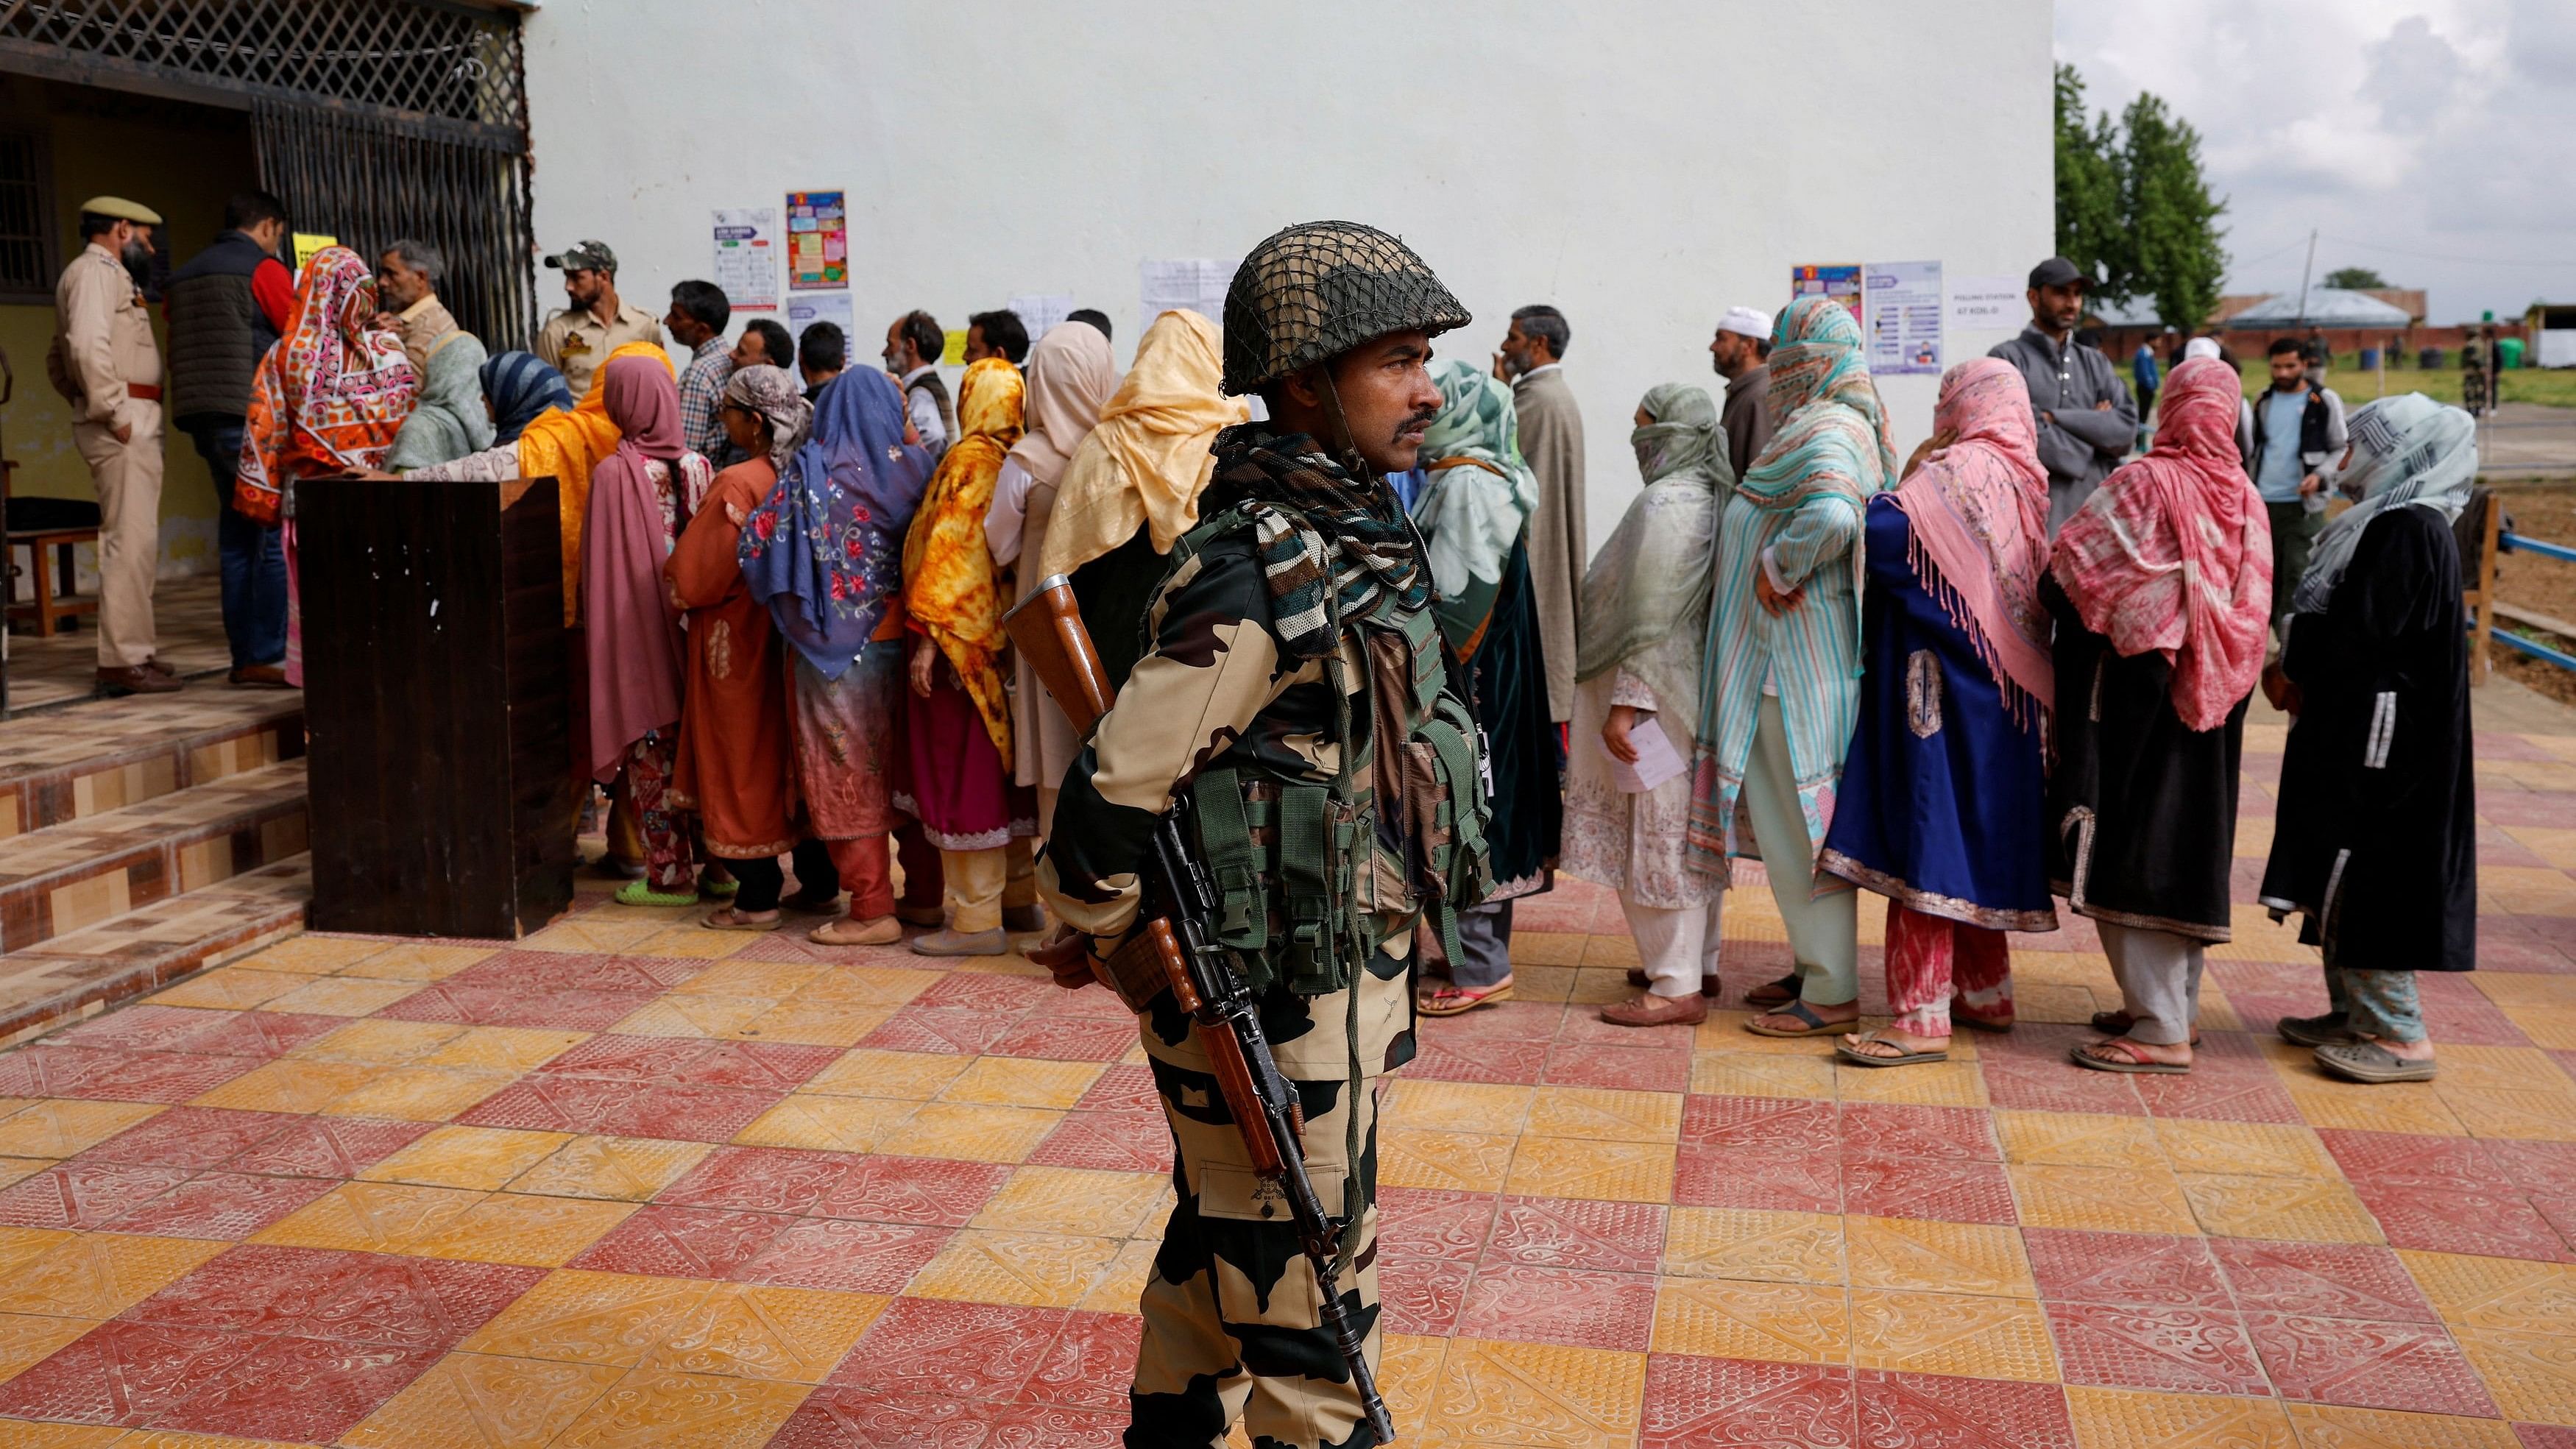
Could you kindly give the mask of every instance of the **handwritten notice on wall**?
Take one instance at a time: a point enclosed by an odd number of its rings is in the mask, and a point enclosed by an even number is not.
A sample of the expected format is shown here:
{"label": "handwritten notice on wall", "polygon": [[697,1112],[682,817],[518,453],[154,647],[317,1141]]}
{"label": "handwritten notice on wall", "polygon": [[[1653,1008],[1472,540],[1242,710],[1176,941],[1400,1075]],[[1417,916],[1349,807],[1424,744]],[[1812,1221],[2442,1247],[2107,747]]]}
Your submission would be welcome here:
{"label": "handwritten notice on wall", "polygon": [[1193,310],[1221,324],[1225,294],[1240,263],[1238,259],[1147,259],[1140,263],[1140,334],[1165,310]]}

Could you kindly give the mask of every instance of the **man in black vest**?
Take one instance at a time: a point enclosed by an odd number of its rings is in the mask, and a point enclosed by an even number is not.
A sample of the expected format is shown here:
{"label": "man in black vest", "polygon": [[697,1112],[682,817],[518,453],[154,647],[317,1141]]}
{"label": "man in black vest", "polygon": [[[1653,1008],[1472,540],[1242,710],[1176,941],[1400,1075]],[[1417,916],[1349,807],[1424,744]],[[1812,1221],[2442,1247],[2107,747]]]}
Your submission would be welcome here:
{"label": "man in black vest", "polygon": [[287,611],[285,565],[279,528],[260,526],[230,506],[253,382],[261,361],[286,328],[293,302],[293,275],[275,253],[289,226],[283,202],[269,192],[249,191],[234,195],[225,206],[225,231],[174,274],[166,288],[171,418],[191,438],[213,475],[219,504],[218,531],[222,611],[232,659],[230,679],[234,686],[284,688]]}

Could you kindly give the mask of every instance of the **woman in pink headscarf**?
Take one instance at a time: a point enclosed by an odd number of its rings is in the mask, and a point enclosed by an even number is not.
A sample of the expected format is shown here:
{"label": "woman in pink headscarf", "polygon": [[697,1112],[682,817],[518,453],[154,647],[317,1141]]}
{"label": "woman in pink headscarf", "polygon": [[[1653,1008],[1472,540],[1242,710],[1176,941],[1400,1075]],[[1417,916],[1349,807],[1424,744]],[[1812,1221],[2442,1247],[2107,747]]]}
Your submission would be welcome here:
{"label": "woman in pink headscarf", "polygon": [[2111,1039],[2074,1048],[2074,1061],[2095,1070],[2132,1073],[2187,1072],[2205,947],[2231,939],[2230,887],[2244,709],[2264,661],[2271,608],[2271,543],[2266,512],[2240,462],[2234,436],[2242,385],[2231,366],[2193,358],[2169,375],[2152,452],[2116,471],[2062,528],[2053,555],[2054,664],[2061,706],[2055,713],[2056,764],[2048,809],[2051,874],[2074,912],[2093,918],[2126,1002],[2093,1020]]}
{"label": "woman in pink headscarf", "polygon": [[1886,958],[1891,1027],[1841,1038],[1836,1051],[1854,1065],[1881,1067],[1944,1060],[1953,1022],[1999,1031],[2012,1023],[2006,932],[2056,930],[2043,849],[2045,722],[2054,696],[2047,615],[2038,598],[2047,563],[2048,476],[2039,459],[2027,386],[2010,362],[1983,357],[1954,367],[1942,378],[1931,438],[1919,449],[1899,488],[1871,499],[1865,516],[1864,665],[1860,711],[1821,867],[1887,897]]}
{"label": "woman in pink headscarf", "polygon": [[587,632],[588,728],[582,747],[591,779],[623,789],[634,808],[646,850],[646,875],[617,892],[617,901],[631,905],[688,905],[699,897],[687,816],[667,798],[676,757],[686,653],[679,619],[662,576],[681,531],[705,497],[714,473],[709,461],[684,446],[679,395],[667,362],[640,356],[611,360],[602,373],[604,409],[622,436],[615,450],[592,469],[582,539],[582,612]]}

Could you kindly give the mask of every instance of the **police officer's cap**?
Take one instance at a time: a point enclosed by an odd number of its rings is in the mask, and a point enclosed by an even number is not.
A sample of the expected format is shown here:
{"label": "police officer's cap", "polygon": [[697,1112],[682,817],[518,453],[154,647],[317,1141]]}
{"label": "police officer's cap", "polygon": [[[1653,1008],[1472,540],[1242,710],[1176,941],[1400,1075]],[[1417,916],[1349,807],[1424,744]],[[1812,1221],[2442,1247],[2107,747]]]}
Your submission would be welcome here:
{"label": "police officer's cap", "polygon": [[618,268],[614,253],[606,243],[596,240],[584,239],[560,252],[543,256],[543,264],[549,268],[570,271],[600,271],[614,274]]}
{"label": "police officer's cap", "polygon": [[81,204],[80,213],[152,225],[163,225],[163,217],[153,210],[136,202],[115,196],[102,195],[93,197]]}

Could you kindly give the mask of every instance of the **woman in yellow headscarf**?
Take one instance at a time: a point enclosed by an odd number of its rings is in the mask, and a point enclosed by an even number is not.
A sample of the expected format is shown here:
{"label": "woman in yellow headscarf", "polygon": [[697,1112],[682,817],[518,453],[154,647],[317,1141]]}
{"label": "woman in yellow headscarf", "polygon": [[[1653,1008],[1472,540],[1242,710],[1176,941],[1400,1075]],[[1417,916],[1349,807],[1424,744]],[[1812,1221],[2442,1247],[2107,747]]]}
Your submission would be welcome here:
{"label": "woman in yellow headscarf", "polygon": [[929,955],[990,955],[1008,952],[1004,912],[1032,912],[1035,898],[1028,845],[1036,826],[1034,793],[1011,778],[1012,718],[1002,674],[1004,606],[984,525],[1006,457],[1023,432],[1024,383],[1016,367],[991,357],[967,368],[957,402],[961,435],[944,453],[906,536],[903,556],[905,625],[914,636],[894,804],[917,819],[941,853],[950,914],[946,928],[914,940],[914,950]]}
{"label": "woman in yellow headscarf", "polygon": [[1161,313],[1139,342],[1133,365],[1066,467],[1035,570],[1023,569],[1029,579],[1069,573],[1113,686],[1122,685],[1139,649],[1138,623],[1159,584],[1173,543],[1198,522],[1198,500],[1213,475],[1213,442],[1222,429],[1248,420],[1249,407],[1221,390],[1220,337],[1215,323],[1193,310]]}

